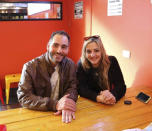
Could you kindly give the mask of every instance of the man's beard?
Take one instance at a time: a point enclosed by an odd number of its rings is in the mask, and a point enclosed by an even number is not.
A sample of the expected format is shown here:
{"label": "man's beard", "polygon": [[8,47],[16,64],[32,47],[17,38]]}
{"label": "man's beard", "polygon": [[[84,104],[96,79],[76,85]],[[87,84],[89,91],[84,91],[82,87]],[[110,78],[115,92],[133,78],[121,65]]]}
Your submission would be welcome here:
{"label": "man's beard", "polygon": [[[53,63],[57,64],[61,62],[65,56],[64,55],[60,53],[56,53],[52,55],[52,53],[48,51],[49,57],[49,58]],[[62,60],[60,62],[56,61],[55,60],[53,57],[53,55],[57,55],[56,54],[63,56]]]}

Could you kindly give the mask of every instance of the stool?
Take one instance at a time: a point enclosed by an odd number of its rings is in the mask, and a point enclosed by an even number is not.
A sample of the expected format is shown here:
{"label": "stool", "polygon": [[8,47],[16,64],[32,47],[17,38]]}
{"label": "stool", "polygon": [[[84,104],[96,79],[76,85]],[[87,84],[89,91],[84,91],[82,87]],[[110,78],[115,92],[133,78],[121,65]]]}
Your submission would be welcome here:
{"label": "stool", "polygon": [[6,89],[6,104],[8,104],[9,100],[10,84],[12,83],[21,81],[20,80],[21,74],[17,73],[19,74],[15,74],[5,75],[5,79]]}
{"label": "stool", "polygon": [[0,99],[2,103],[3,105],[4,103],[2,91],[2,88],[0,84]]}

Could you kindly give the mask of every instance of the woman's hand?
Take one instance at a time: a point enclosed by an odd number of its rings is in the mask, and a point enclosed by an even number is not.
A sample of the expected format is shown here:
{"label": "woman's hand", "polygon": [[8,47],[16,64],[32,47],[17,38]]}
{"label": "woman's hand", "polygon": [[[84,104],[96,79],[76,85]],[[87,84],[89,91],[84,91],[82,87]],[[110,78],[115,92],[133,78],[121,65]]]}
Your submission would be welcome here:
{"label": "woman's hand", "polygon": [[105,91],[101,91],[99,95],[98,95],[96,99],[98,103],[99,102],[106,104],[111,104],[112,105],[116,103],[116,100],[112,93],[108,90],[103,90]]}

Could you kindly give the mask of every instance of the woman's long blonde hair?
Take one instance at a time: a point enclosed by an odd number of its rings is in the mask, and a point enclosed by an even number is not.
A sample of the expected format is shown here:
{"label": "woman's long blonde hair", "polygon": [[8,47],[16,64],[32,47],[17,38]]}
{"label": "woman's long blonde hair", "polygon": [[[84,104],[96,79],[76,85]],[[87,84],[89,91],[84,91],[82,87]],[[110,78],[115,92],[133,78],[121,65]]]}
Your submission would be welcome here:
{"label": "woman's long blonde hair", "polygon": [[100,62],[99,67],[98,67],[100,71],[99,73],[100,78],[99,78],[101,83],[99,83],[105,87],[103,88],[109,89],[108,70],[109,72],[110,62],[108,56],[109,55],[107,55],[102,42],[100,37],[99,36],[94,38],[94,36],[90,37],[88,40],[84,40],[84,43],[82,48],[81,61],[83,67],[85,71],[86,70],[87,70],[91,68],[91,64],[86,57],[86,46],[91,43],[94,42],[98,45],[101,51],[101,58]]}

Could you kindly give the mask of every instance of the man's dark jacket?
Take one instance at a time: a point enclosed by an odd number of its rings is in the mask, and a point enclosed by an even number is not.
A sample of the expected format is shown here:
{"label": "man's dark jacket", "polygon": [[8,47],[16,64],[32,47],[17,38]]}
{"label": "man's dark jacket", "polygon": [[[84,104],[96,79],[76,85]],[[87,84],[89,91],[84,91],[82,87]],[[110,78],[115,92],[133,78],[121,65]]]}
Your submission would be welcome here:
{"label": "man's dark jacket", "polygon": [[[50,99],[51,91],[51,85],[50,80],[51,76],[55,69],[49,60],[48,53],[46,53],[24,64],[22,72],[20,81],[18,86],[19,86],[17,93],[18,99],[21,105],[24,107],[31,109],[45,111],[49,110],[56,111],[56,105],[58,100],[54,100],[56,101]],[[69,98],[74,99],[72,100],[77,101],[77,96],[78,96],[76,84],[76,68],[74,62],[70,59],[66,57],[59,64],[59,74],[60,78],[59,87],[59,99],[65,95],[70,94]]]}

